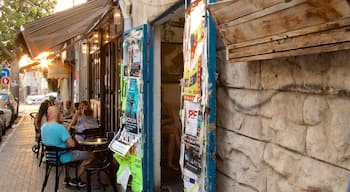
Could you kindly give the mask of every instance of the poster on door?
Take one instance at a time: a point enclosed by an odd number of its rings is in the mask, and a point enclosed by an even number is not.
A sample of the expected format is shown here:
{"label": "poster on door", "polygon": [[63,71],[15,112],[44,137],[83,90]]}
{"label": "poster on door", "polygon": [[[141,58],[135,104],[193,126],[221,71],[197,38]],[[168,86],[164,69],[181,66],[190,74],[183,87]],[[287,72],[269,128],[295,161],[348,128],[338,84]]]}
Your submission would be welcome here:
{"label": "poster on door", "polygon": [[130,31],[130,34],[126,35],[123,44],[123,62],[120,69],[120,84],[121,89],[120,93],[121,101],[121,106],[122,112],[120,117],[118,132],[110,145],[111,150],[124,157],[128,153],[138,156],[142,155],[142,129],[143,115],[142,100],[143,96],[142,91],[142,30]]}
{"label": "poster on door", "polygon": [[202,118],[201,117],[202,115],[200,109],[200,103],[197,103],[189,101],[184,101],[185,113],[185,118],[183,139],[184,147],[184,154],[183,156],[184,168],[196,174],[199,174],[201,170],[201,142],[202,144],[201,133],[202,129],[201,128],[202,123],[201,122]]}
{"label": "poster on door", "polygon": [[183,126],[181,144],[180,163],[183,175],[184,191],[189,192],[203,191],[205,183],[204,170],[206,154],[203,152],[205,147],[204,132],[205,131],[204,114],[203,109],[205,109],[203,102],[206,97],[206,93],[204,93],[205,84],[203,84],[203,70],[206,66],[205,59],[206,55],[205,50],[206,41],[205,32],[205,5],[203,1],[197,0],[198,1],[193,1],[186,11],[183,47],[184,61],[184,70],[182,84],[182,97],[181,122]]}
{"label": "poster on door", "polygon": [[204,15],[205,11],[204,3],[200,2],[192,3],[188,9],[190,10],[190,14],[186,14],[185,19],[184,39],[183,43],[184,63],[184,99],[187,100],[195,101],[200,98],[201,90],[201,72],[202,58],[204,50],[204,29],[205,19]]}

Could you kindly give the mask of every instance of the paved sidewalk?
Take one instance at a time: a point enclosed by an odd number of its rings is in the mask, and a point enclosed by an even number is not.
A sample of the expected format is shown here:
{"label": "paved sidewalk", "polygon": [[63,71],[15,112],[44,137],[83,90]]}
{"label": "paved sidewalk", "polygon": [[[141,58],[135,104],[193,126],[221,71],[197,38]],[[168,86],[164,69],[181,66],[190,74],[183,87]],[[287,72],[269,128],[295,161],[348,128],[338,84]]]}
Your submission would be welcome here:
{"label": "paved sidewalk", "polygon": [[[36,192],[41,191],[41,188],[45,172],[45,164],[38,168],[39,161],[31,149],[35,142],[34,139],[34,132],[33,123],[28,112],[22,112],[20,117],[17,119],[18,123],[8,130],[0,146],[0,192]],[[52,169],[45,191],[54,191],[54,179],[55,171]],[[61,173],[59,191],[77,191],[76,189],[67,187],[66,189],[62,184],[64,176],[64,172]],[[113,191],[110,186],[105,191]],[[84,188],[79,191],[86,191]],[[106,180],[104,183],[110,184]],[[92,190],[96,192],[101,190]]]}

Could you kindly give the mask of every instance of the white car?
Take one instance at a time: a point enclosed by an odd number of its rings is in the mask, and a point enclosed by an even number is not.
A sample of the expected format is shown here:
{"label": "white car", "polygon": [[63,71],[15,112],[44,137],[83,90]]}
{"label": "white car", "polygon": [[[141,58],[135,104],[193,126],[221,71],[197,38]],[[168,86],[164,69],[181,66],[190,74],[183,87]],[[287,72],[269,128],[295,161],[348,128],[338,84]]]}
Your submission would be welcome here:
{"label": "white car", "polygon": [[28,95],[25,100],[27,104],[39,104],[45,100],[45,95]]}
{"label": "white car", "polygon": [[53,97],[57,99],[58,93],[56,92],[52,92],[45,94],[44,99],[45,100],[50,100],[50,97]]}

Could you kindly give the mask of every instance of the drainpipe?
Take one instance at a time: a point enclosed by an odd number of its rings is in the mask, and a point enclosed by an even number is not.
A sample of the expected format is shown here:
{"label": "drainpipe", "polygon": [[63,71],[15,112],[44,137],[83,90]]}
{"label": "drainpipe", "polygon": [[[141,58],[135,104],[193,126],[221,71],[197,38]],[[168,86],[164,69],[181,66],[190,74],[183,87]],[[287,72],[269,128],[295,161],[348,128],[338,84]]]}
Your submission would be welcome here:
{"label": "drainpipe", "polygon": [[131,23],[131,17],[130,12],[131,4],[129,0],[119,0],[119,5],[121,9],[122,14],[124,19],[124,31],[130,30],[132,26]]}

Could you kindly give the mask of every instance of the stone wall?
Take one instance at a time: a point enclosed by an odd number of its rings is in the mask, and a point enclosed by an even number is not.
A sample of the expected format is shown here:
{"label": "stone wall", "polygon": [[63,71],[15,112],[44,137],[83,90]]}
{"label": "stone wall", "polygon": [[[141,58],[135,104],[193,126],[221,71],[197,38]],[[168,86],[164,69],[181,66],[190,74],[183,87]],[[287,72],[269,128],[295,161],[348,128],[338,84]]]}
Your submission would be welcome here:
{"label": "stone wall", "polygon": [[251,62],[229,63],[225,60],[225,46],[219,43],[217,57],[218,82],[217,97],[217,141],[217,170],[217,191],[248,192],[292,192],[296,191],[321,192],[340,192],[345,191],[350,170],[350,51],[343,51],[321,54]]}
{"label": "stone wall", "polygon": [[134,27],[148,23],[152,21],[158,17],[165,11],[178,2],[178,0],[129,0],[132,5],[132,23],[133,27]]}

